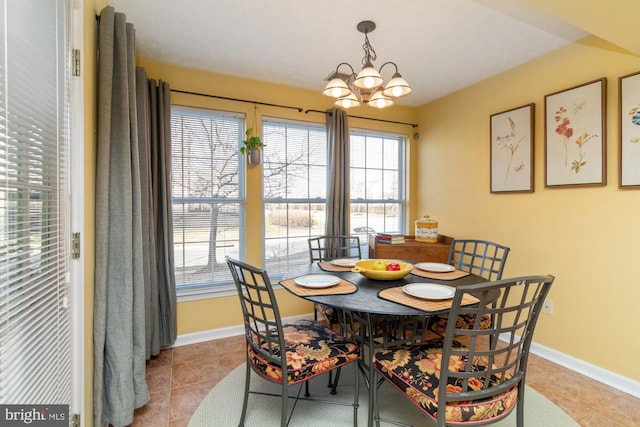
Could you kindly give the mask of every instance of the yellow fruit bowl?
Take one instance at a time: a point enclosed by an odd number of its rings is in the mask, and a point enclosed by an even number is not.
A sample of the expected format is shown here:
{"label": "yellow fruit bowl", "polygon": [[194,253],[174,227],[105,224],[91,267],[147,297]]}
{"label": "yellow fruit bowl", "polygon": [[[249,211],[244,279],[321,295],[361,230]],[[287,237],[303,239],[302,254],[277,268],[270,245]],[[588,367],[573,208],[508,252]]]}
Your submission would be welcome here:
{"label": "yellow fruit bowl", "polygon": [[[356,262],[352,272],[358,273],[370,279],[379,280],[395,280],[402,279],[412,271],[412,264],[395,260],[385,260],[367,259],[365,260],[361,260]],[[374,269],[374,263],[381,262],[385,264],[385,269],[387,264],[391,263],[395,263],[399,264],[400,268],[399,270]]]}

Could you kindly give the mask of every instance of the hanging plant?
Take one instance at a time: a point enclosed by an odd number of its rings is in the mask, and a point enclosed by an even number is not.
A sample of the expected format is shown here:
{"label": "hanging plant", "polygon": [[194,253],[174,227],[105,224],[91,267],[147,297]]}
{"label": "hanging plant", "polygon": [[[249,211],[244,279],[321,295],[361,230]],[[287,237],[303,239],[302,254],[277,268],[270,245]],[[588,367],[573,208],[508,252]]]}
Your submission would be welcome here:
{"label": "hanging plant", "polygon": [[240,149],[241,154],[245,154],[253,150],[259,150],[266,146],[261,140],[260,136],[254,135],[252,137],[253,128],[248,128],[245,133],[246,139],[242,141],[244,145]]}

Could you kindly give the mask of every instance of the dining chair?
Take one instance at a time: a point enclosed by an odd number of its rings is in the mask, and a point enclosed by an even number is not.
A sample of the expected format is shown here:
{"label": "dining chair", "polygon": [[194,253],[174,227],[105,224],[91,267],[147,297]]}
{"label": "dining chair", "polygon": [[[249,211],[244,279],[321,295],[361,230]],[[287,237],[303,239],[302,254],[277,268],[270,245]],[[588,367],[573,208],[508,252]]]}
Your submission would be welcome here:
{"label": "dining chair", "polygon": [[[475,319],[481,319],[485,315],[494,316],[495,322],[490,328],[482,328],[479,321],[473,325],[460,328],[456,320],[447,323],[444,337],[418,344],[377,350],[373,356],[376,380],[391,384],[440,427],[447,425],[483,425],[493,423],[505,417],[516,408],[517,427],[524,427],[525,378],[530,346],[539,314],[554,280],[553,275],[514,278],[457,287],[453,299],[449,319],[455,319],[459,316],[473,315]],[[468,294],[478,297],[478,304],[462,306],[463,297]],[[376,426],[381,421],[376,388],[374,395]],[[458,341],[458,337],[465,337],[466,345]],[[498,292],[499,296],[496,304],[491,303]]]}
{"label": "dining chair", "polygon": [[[329,261],[340,258],[348,258],[361,259],[361,251],[360,240],[358,236],[340,235],[326,235],[309,238],[308,240],[310,263],[325,261]],[[327,320],[330,329],[339,324],[337,309],[329,305],[323,304],[314,304],[314,319],[318,320],[318,313]],[[332,390],[332,394],[336,393],[337,384],[339,376],[339,371],[336,372],[336,379],[334,382],[331,372],[328,377],[328,385]]]}
{"label": "dining chair", "polygon": [[[489,281],[501,280],[510,248],[490,241],[471,239],[454,239],[451,245],[447,263],[462,271],[480,276]],[[431,316],[429,320],[431,329],[438,334],[443,335],[448,321],[448,315],[445,314],[441,315]],[[475,316],[472,314],[458,317],[459,326],[467,325],[472,326],[475,322]],[[485,315],[480,324],[487,327],[493,322],[489,315]]]}
{"label": "dining chair", "polygon": [[[358,236],[337,235],[339,236],[323,236],[313,237],[308,239],[309,253],[311,263],[325,261],[329,261],[340,258],[348,258],[361,259],[361,253],[360,240]],[[315,304],[314,316],[316,320],[319,312],[329,323],[330,328],[339,323],[335,307],[320,304]]]}
{"label": "dining chair", "polygon": [[308,239],[310,262],[324,261],[328,261],[339,258],[361,258],[361,251],[360,240],[358,236],[340,235],[326,235],[322,236],[314,237]]}
{"label": "dining chair", "polygon": [[[239,426],[244,426],[249,400],[249,394],[255,393],[262,394],[251,389],[251,375],[252,371],[266,380],[281,384],[281,427],[288,425],[298,400],[314,400],[301,397],[297,393],[290,415],[288,410],[289,386],[306,383],[312,378],[358,361],[360,356],[359,347],[356,343],[331,330],[314,320],[304,320],[283,324],[274,291],[267,272],[227,256],[226,261],[231,272],[241,304],[247,345],[246,375],[243,405]],[[359,370],[354,368],[355,388],[353,403],[353,425],[357,426],[357,416],[359,385]],[[346,402],[334,402],[345,406]]]}

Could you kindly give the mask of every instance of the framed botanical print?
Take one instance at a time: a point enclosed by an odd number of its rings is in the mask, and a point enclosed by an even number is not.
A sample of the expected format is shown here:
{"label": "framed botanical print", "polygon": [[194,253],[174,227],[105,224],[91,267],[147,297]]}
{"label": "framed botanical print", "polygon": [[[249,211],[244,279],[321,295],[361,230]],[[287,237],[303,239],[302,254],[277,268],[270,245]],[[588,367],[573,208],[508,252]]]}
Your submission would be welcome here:
{"label": "framed botanical print", "polygon": [[606,78],[603,78],[545,96],[545,187],[585,186],[606,185],[606,125],[605,121],[606,109]]}
{"label": "framed botanical print", "polygon": [[534,143],[534,112],[535,106],[533,103],[495,114],[490,116],[490,155],[491,159],[490,170],[491,193],[528,192],[534,192],[534,159],[533,155]]}
{"label": "framed botanical print", "polygon": [[628,75],[619,78],[619,188],[640,188],[640,72]]}

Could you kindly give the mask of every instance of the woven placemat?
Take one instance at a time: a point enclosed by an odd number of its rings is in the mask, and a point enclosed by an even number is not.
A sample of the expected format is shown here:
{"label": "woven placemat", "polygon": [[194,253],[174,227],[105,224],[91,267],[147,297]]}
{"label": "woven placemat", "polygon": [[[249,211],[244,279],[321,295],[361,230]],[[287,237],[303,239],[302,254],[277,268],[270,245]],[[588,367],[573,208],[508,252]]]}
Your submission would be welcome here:
{"label": "woven placemat", "polygon": [[[394,287],[383,290],[378,293],[379,297],[386,300],[407,306],[425,311],[436,311],[445,310],[451,308],[453,299],[437,300],[430,300],[414,297],[405,293],[401,287]],[[462,305],[469,305],[477,303],[479,300],[475,297],[466,293],[462,300]]]}
{"label": "woven placemat", "polygon": [[339,266],[335,265],[328,261],[322,261],[318,263],[320,268],[324,271],[335,272],[347,272],[351,271],[353,267],[347,267]]}
{"label": "woven placemat", "polygon": [[349,294],[356,292],[358,288],[356,285],[345,280],[341,280],[338,284],[325,288],[310,288],[298,285],[295,282],[295,278],[281,281],[280,284],[296,295],[301,297],[308,296],[326,295]]}
{"label": "woven placemat", "polygon": [[412,268],[411,274],[421,277],[439,280],[453,280],[468,276],[470,273],[456,269],[456,270],[449,272],[440,273],[436,272],[430,272],[422,270],[418,268],[414,265]]}

